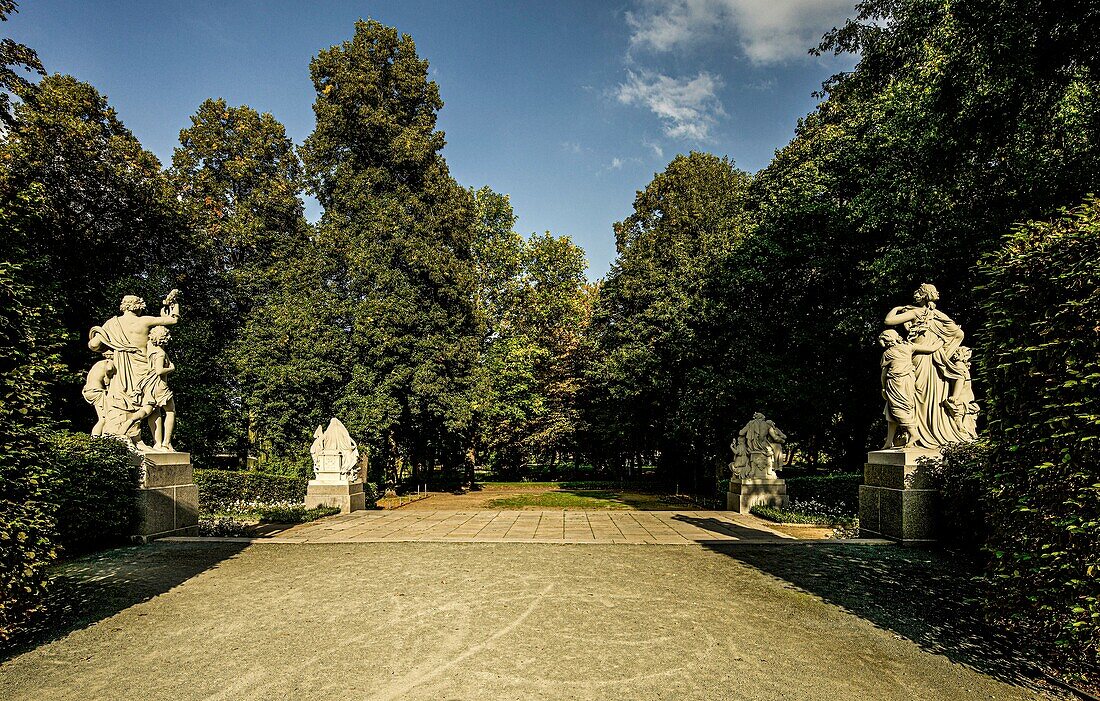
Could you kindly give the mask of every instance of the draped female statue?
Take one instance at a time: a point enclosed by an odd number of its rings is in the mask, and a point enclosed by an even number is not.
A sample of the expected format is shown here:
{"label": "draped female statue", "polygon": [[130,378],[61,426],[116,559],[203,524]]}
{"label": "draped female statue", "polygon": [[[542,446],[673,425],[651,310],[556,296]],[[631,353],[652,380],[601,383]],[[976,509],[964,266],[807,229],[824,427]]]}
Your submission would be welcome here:
{"label": "draped female statue", "polygon": [[[963,346],[964,333],[960,326],[936,307],[940,296],[934,285],[924,283],[914,293],[914,304],[895,307],[886,315],[885,325],[903,327],[905,344],[911,344],[917,352],[912,353],[913,378],[912,397],[894,398],[897,403],[904,404],[911,398],[912,414],[912,434],[901,446],[889,439],[890,447],[912,446],[935,449],[950,443],[974,440],[977,409],[970,386],[969,349]],[[887,413],[889,419],[892,407],[888,404]],[[895,417],[904,412],[894,411]]]}

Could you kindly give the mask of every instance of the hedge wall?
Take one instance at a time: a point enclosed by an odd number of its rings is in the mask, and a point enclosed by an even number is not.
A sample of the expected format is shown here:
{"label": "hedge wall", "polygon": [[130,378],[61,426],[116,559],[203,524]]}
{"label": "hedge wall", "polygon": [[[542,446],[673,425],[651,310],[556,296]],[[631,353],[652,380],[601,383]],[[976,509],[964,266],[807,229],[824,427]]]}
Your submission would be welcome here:
{"label": "hedge wall", "polygon": [[1015,230],[1000,249],[982,260],[983,285],[977,291],[987,321],[978,334],[977,367],[986,395],[990,451],[986,472],[988,486],[990,574],[998,594],[989,602],[992,612],[1006,625],[1047,646],[1051,656],[1077,666],[1095,681],[1100,648],[1100,200],[1093,198],[1053,222],[1032,222]]}
{"label": "hedge wall", "polygon": [[282,502],[304,503],[308,479],[255,472],[251,472],[205,469],[195,469],[194,474],[195,483],[198,487],[200,507],[205,511],[215,511],[225,508],[238,501],[272,504]]}
{"label": "hedge wall", "polygon": [[121,441],[68,431],[58,431],[47,434],[49,483],[47,487],[50,502],[56,506],[57,540],[68,556],[125,542],[135,530],[139,517],[136,497],[139,478],[139,469],[129,448]]}
{"label": "hedge wall", "polygon": [[836,473],[825,475],[812,475],[786,478],[786,483],[788,496],[791,500],[802,501],[813,500],[840,511],[853,514],[858,513],[858,500],[859,486],[863,481],[863,473]]}

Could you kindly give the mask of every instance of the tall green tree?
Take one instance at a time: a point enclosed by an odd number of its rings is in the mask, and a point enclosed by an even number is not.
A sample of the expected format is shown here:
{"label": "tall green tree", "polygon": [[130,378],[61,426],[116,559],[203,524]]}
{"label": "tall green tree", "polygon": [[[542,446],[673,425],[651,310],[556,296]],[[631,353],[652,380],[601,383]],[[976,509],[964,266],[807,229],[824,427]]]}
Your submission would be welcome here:
{"label": "tall green tree", "polygon": [[579,393],[582,379],[579,367],[579,350],[586,333],[590,307],[585,275],[587,265],[583,251],[568,238],[536,234],[526,240],[512,229],[516,219],[507,197],[485,188],[472,193],[479,212],[474,249],[479,281],[476,301],[483,334],[476,379],[474,460],[502,474],[522,475],[531,461],[554,463],[564,455],[576,456],[580,422]]}
{"label": "tall green tree", "polygon": [[754,222],[752,239],[723,265],[715,287],[728,289],[726,307],[752,307],[767,324],[748,325],[758,342],[752,356],[767,385],[775,388],[811,452],[850,468],[862,462],[861,453],[876,443],[880,415],[874,341],[885,310],[907,298],[920,282],[935,282],[942,294],[942,306],[972,334],[980,334],[984,315],[974,302],[975,261],[1018,221],[1047,217],[1095,189],[1100,157],[1096,29],[1100,14],[1092,2],[869,0],[859,3],[855,20],[826,36],[819,50],[859,54],[857,68],[825,83],[821,106],[800,122],[794,138],[754,180],[750,205]]}
{"label": "tall green tree", "polygon": [[[28,90],[31,85],[24,73],[45,75],[45,71],[39,58],[34,50],[5,36],[0,43],[0,120],[5,128],[10,129],[15,125],[11,99],[12,95]],[[18,12],[17,3],[12,0],[0,0],[0,21],[6,22],[11,14]]]}
{"label": "tall green tree", "polygon": [[[205,303],[217,308],[218,314],[212,318],[207,341],[210,360],[202,386],[207,395],[198,403],[205,415],[190,413],[188,421],[199,426],[211,448],[243,452],[248,444],[247,397],[263,389],[243,385],[241,374],[251,371],[235,367],[230,349],[241,343],[253,351],[265,348],[260,339],[244,335],[245,327],[260,331],[263,324],[248,326],[248,321],[265,297],[283,291],[276,288],[284,270],[312,252],[300,196],[302,186],[300,162],[282,124],[269,114],[261,114],[246,106],[230,107],[221,99],[208,99],[201,104],[187,129],[182,130],[168,176],[192,227],[192,240],[210,266]],[[246,352],[249,363],[262,361]]]}
{"label": "tall green tree", "polygon": [[359,21],[352,40],[323,51],[311,62],[310,73],[318,95],[314,105],[317,126],[300,151],[310,186],[325,209],[317,234],[323,248],[337,261],[325,283],[343,303],[344,330],[350,337],[350,378],[335,406],[340,415],[371,442],[375,458],[387,462],[405,461],[415,469],[438,464],[457,471],[465,467],[470,436],[472,374],[478,351],[479,329],[474,307],[475,275],[472,248],[476,211],[469,193],[454,181],[440,152],[445,135],[436,129],[436,115],[442,104],[436,84],[427,79],[428,63],[418,57],[412,38],[374,21]]}
{"label": "tall green tree", "polygon": [[93,359],[86,346],[86,329],[116,313],[122,294],[139,293],[154,303],[170,288],[197,289],[203,266],[189,250],[187,227],[176,209],[158,160],[141,146],[94,87],[68,76],[52,75],[17,90],[21,100],[14,109],[15,125],[0,145],[0,203],[10,224],[5,236],[5,258],[20,264],[27,280],[34,280],[39,305],[53,309],[57,326],[49,328],[52,338],[62,342],[63,369],[53,378],[50,404],[56,416],[83,425],[89,423],[89,410],[78,393],[83,374]]}
{"label": "tall green tree", "polygon": [[603,431],[599,444],[616,447],[614,459],[647,460],[658,459],[669,477],[677,478],[684,486],[702,481],[705,459],[720,452],[724,439],[714,435],[733,399],[729,379],[744,366],[744,358],[737,358],[734,364],[718,364],[710,331],[724,320],[715,318],[714,295],[708,284],[710,269],[744,238],[747,227],[745,209],[750,178],[727,159],[696,152],[677,157],[636,196],[633,213],[615,226],[618,256],[601,288],[593,319],[593,333],[600,356],[592,371],[591,424]]}

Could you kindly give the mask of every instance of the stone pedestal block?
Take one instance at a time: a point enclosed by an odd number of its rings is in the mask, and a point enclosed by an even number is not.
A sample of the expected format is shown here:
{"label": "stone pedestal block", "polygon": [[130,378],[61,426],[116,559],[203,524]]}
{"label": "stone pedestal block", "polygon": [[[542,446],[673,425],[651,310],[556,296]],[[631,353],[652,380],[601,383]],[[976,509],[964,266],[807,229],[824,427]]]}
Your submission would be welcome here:
{"label": "stone pedestal block", "polygon": [[786,508],[788,500],[786,490],[785,479],[741,479],[733,478],[730,483],[727,495],[727,510],[747,514],[753,505],[765,505],[780,508]]}
{"label": "stone pedestal block", "polygon": [[338,484],[322,483],[312,480],[307,484],[307,493],[305,499],[305,505],[308,510],[322,505],[340,508],[342,513],[366,509],[364,486],[364,482],[358,482]]}
{"label": "stone pedestal block", "polygon": [[907,544],[933,543],[935,537],[938,492],[932,488],[926,468],[919,464],[921,458],[939,459],[941,451],[918,448],[905,448],[868,452],[868,461],[864,467],[864,483],[859,489],[860,537],[885,538]]}
{"label": "stone pedestal block", "polygon": [[140,457],[142,477],[138,492],[138,505],[141,521],[134,539],[144,542],[167,536],[198,536],[198,487],[194,484],[192,464],[188,453],[172,452],[168,453],[148,453]]}

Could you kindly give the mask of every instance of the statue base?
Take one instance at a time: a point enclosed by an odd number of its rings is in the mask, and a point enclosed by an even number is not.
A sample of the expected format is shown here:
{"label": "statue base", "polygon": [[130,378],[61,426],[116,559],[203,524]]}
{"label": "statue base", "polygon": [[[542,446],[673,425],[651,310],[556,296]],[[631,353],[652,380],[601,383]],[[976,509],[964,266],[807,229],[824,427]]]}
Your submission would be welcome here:
{"label": "statue base", "polygon": [[859,487],[859,510],[860,538],[884,538],[905,544],[918,544],[935,542],[937,492],[933,489],[926,468],[918,463],[921,458],[937,459],[942,455],[939,450],[919,448],[897,448],[869,452],[867,462],[864,467],[864,484]]}
{"label": "statue base", "polygon": [[194,482],[192,465],[189,453],[175,452],[161,453],[151,452],[135,457],[142,469],[142,476],[137,495],[141,523],[133,537],[135,541],[146,542],[168,536],[198,536],[198,514],[199,510],[198,489]]}
{"label": "statue base", "polygon": [[366,499],[363,482],[343,483],[326,483],[313,480],[308,482],[305,500],[305,508],[310,509],[320,506],[330,506],[339,508],[343,514],[353,511],[366,509]]}
{"label": "statue base", "polygon": [[727,510],[742,513],[748,513],[752,506],[759,505],[771,506],[777,508],[786,508],[788,501],[785,480],[781,479],[741,479],[735,478],[730,481],[727,497]]}

